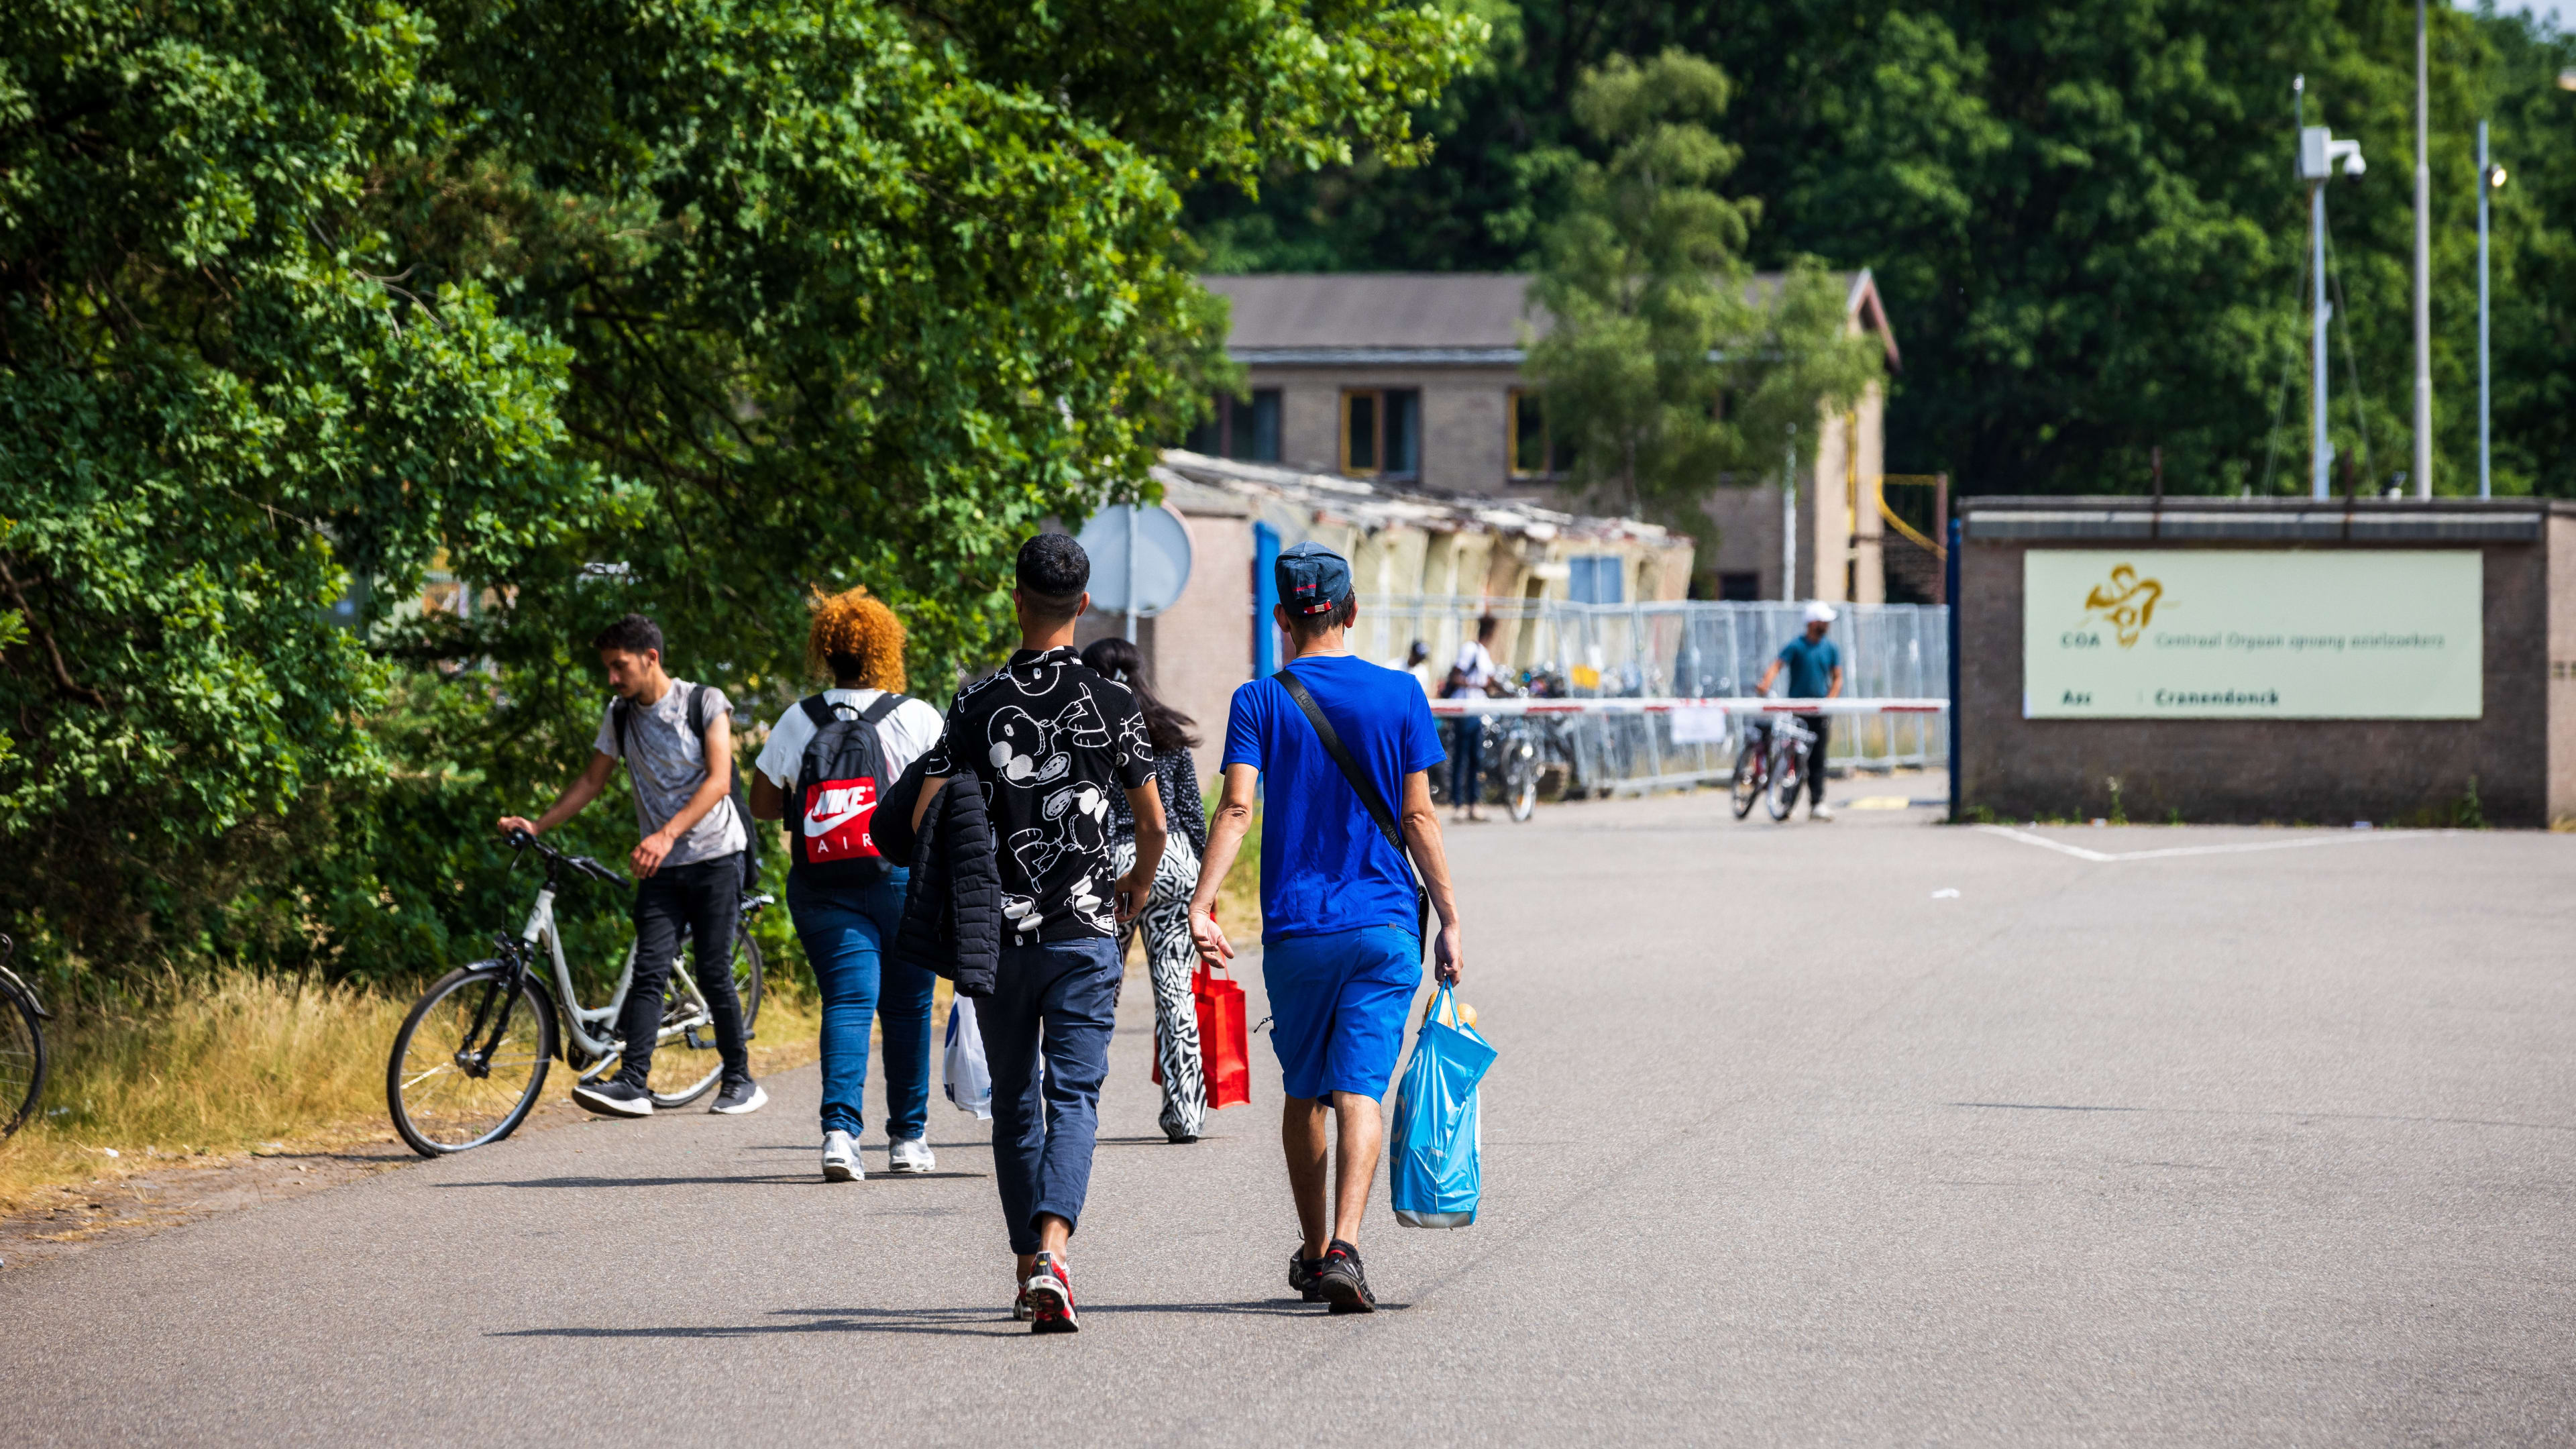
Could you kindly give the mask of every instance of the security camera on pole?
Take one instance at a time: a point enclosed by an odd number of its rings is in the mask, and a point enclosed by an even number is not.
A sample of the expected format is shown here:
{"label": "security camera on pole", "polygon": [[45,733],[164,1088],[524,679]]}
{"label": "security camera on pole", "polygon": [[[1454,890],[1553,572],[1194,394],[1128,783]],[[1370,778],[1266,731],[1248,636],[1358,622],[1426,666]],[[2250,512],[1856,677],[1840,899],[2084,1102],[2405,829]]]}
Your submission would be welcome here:
{"label": "security camera on pole", "polygon": [[2327,436],[2327,330],[2332,311],[2327,299],[2325,245],[2325,186],[2339,165],[2343,175],[2360,177],[2366,169],[2358,140],[2334,140],[2328,127],[2300,127],[2299,176],[2310,187],[2311,203],[2313,298],[2312,363],[2312,497],[2323,499],[2330,495],[2331,446]]}

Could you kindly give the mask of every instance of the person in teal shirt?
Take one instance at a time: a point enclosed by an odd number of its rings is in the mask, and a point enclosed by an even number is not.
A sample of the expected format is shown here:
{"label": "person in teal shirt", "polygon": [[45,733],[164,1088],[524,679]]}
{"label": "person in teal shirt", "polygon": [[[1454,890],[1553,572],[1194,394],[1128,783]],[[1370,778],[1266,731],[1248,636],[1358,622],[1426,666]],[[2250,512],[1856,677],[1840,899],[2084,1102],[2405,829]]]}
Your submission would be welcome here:
{"label": "person in teal shirt", "polygon": [[[1807,606],[1804,634],[1785,644],[1757,686],[1756,695],[1767,695],[1784,668],[1788,674],[1788,697],[1794,699],[1832,699],[1840,694],[1844,677],[1837,645],[1827,637],[1836,612],[1820,600]],[[1809,819],[1819,821],[1831,821],[1832,813],[1823,800],[1829,717],[1822,714],[1803,714],[1800,719],[1815,735],[1807,781],[1810,793]]]}

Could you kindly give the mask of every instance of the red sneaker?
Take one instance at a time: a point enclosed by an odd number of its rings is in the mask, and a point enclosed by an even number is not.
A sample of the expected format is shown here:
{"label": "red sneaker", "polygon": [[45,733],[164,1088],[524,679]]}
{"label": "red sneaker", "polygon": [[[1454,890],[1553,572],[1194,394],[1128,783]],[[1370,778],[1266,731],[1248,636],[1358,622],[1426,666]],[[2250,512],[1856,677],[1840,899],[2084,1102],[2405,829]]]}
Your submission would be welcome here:
{"label": "red sneaker", "polygon": [[1051,1253],[1037,1253],[1033,1272],[1023,1290],[1031,1309],[1033,1333],[1042,1334],[1079,1332],[1079,1323],[1068,1271]]}

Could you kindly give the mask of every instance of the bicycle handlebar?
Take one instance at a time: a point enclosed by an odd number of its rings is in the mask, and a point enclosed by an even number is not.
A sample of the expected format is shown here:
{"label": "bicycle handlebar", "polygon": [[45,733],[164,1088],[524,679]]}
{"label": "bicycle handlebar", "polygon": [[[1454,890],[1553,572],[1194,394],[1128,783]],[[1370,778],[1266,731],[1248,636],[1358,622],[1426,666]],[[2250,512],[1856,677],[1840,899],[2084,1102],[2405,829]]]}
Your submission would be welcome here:
{"label": "bicycle handlebar", "polygon": [[511,831],[509,838],[514,848],[524,850],[532,848],[545,858],[568,867],[576,872],[606,884],[623,888],[630,884],[625,878],[591,857],[568,854],[546,844],[527,831]]}

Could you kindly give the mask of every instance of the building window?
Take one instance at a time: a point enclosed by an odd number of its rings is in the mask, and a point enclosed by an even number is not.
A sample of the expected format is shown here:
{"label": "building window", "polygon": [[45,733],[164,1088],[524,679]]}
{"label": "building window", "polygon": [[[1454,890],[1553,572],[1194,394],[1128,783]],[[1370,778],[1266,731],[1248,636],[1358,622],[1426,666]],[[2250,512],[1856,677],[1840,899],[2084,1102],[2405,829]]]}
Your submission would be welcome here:
{"label": "building window", "polygon": [[1420,472],[1420,395],[1417,390],[1376,389],[1347,391],[1343,393],[1342,472],[1355,476],[1411,477]]}
{"label": "building window", "polygon": [[1571,469],[1571,448],[1551,443],[1544,419],[1541,394],[1515,387],[1507,392],[1506,426],[1510,476],[1514,478],[1542,478],[1562,475]]}
{"label": "building window", "polygon": [[1718,598],[1723,601],[1753,602],[1761,600],[1760,573],[1752,571],[1728,571],[1718,574]]}
{"label": "building window", "polygon": [[1213,399],[1213,416],[1192,431],[1186,445],[1192,451],[1233,460],[1271,463],[1281,460],[1281,391],[1274,389],[1255,389],[1247,399],[1221,394]]}
{"label": "building window", "polygon": [[1575,556],[1569,559],[1568,594],[1571,602],[1593,604],[1617,604],[1625,602],[1622,558],[1617,555]]}

